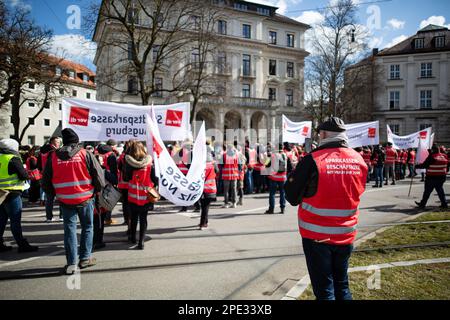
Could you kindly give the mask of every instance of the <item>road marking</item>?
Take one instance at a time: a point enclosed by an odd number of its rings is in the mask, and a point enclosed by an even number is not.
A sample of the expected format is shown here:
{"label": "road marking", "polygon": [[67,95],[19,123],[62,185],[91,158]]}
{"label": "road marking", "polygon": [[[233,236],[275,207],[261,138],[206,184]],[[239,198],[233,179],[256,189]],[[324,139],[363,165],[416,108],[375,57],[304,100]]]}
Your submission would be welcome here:
{"label": "road marking", "polygon": [[[425,259],[406,261],[402,261],[380,264],[364,266],[348,268],[348,273],[355,272],[368,271],[372,271],[381,269],[399,267],[411,266],[421,264],[429,264],[446,263],[450,262],[450,257],[445,258]],[[281,300],[297,300],[301,295],[307,288],[311,283],[309,275],[305,275]]]}
{"label": "road marking", "polygon": [[59,250],[48,254],[40,256],[23,259],[6,263],[2,264],[0,264],[0,269],[4,267],[6,267],[21,264],[28,262],[34,261],[42,258],[47,257],[54,256],[65,252],[65,250]]}

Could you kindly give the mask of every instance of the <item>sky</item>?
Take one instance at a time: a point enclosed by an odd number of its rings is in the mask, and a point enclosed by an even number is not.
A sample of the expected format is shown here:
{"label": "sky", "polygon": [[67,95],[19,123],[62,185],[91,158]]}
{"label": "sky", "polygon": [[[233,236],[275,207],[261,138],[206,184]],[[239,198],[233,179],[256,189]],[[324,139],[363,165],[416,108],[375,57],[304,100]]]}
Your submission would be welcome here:
{"label": "sky", "polygon": [[[430,23],[450,27],[450,0],[353,0],[358,6],[358,23],[367,26],[370,32],[370,36],[367,40],[370,48],[377,48],[382,49],[396,44],[414,34],[421,28]],[[0,0],[7,2],[12,9],[21,6],[27,8],[38,24],[53,30],[53,44],[50,52],[86,65],[95,71],[93,62],[96,47],[89,37],[85,36],[79,25],[87,11],[89,4],[101,0]],[[252,2],[272,5],[279,8],[277,12],[302,22],[309,24],[313,27],[323,21],[323,8],[337,0],[248,0]]]}

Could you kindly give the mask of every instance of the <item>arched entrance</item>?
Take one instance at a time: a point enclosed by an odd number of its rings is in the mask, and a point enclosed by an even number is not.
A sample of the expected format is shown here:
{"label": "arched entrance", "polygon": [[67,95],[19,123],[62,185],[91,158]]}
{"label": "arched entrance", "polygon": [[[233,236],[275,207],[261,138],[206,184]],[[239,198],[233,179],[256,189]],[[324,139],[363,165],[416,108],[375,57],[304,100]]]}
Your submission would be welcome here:
{"label": "arched entrance", "polygon": [[250,125],[251,130],[250,131],[250,138],[252,142],[266,143],[269,135],[268,134],[269,127],[268,118],[266,114],[262,112],[258,111],[252,115]]}
{"label": "arched entrance", "polygon": [[229,143],[233,143],[233,141],[238,140],[242,140],[245,134],[243,128],[243,121],[241,115],[238,111],[234,110],[230,110],[232,111],[228,111],[225,115],[224,124],[224,139]]}
{"label": "arched entrance", "polygon": [[205,130],[212,129],[216,128],[215,127],[215,114],[209,109],[204,108],[197,112],[195,119],[195,121],[198,123],[196,127],[198,131],[199,127],[200,128],[202,122],[204,121],[205,123]]}

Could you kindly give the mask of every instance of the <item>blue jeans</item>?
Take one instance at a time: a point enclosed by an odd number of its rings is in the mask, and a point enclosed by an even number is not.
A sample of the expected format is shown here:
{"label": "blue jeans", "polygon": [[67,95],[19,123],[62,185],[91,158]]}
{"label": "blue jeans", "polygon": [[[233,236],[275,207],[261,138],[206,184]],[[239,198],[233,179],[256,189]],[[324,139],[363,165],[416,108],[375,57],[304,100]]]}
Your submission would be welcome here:
{"label": "blue jeans", "polygon": [[16,242],[20,245],[23,241],[23,238],[21,222],[22,210],[22,200],[20,194],[15,195],[8,195],[8,197],[0,206],[0,242],[2,242],[5,229],[9,218],[11,222],[11,231]]}
{"label": "blue jeans", "polygon": [[285,208],[285,203],[286,205],[284,186],[285,182],[273,181],[269,179],[268,178],[269,182],[270,191],[269,200],[269,207],[270,209],[274,209],[275,205],[275,195],[278,187],[280,191],[280,206],[281,208]]}
{"label": "blue jeans", "polygon": [[245,193],[248,194],[252,194],[253,192],[253,170],[250,170],[249,168],[245,174],[245,187],[246,185]]}
{"label": "blue jeans", "polygon": [[82,230],[80,240],[80,249],[79,256],[80,260],[88,260],[91,256],[93,241],[93,217],[94,201],[90,200],[86,206],[82,207],[67,207],[61,204],[61,209],[63,214],[64,224],[64,244],[66,253],[67,265],[77,265],[77,245],[78,247],[77,238],[77,216],[79,217]]}
{"label": "blue jeans", "polygon": [[313,290],[317,300],[352,300],[352,296],[349,287],[347,270],[350,256],[353,249],[353,245],[332,245],[324,243],[319,243],[307,238],[302,238],[303,248],[305,256]]}
{"label": "blue jeans", "polygon": [[384,177],[383,176],[383,166],[375,166],[374,171],[375,169],[375,183],[381,185],[383,184]]}

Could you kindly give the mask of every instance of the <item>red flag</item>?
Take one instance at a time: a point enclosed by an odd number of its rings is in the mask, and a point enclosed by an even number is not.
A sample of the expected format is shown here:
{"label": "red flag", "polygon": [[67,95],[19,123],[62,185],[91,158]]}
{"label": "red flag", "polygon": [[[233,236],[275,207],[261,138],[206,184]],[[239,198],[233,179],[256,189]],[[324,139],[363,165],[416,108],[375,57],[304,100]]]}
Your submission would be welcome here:
{"label": "red flag", "polygon": [[159,157],[160,155],[163,150],[162,148],[156,140],[154,136],[153,139],[153,149],[159,159]]}

